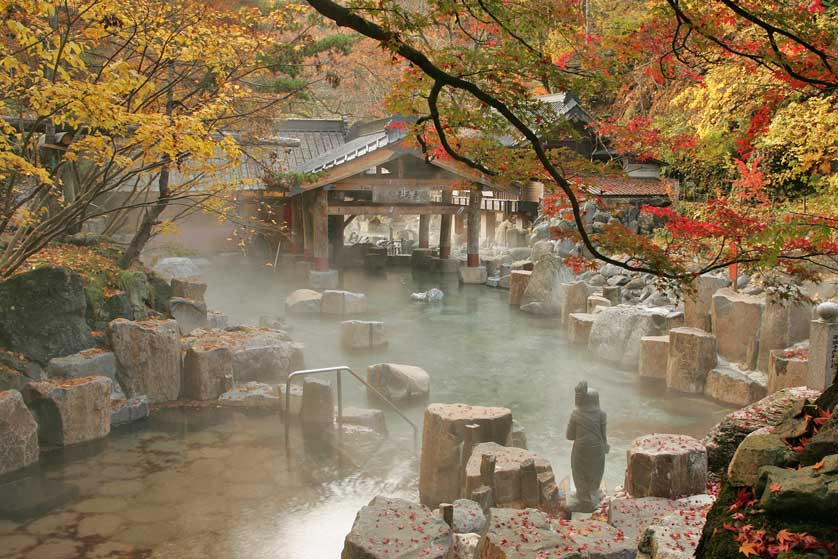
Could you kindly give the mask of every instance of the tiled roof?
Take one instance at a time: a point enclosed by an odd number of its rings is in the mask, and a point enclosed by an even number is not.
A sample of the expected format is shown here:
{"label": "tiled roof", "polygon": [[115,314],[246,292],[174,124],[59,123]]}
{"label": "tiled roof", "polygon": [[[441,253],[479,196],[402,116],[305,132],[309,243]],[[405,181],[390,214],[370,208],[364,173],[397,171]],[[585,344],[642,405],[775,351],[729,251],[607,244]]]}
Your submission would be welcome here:
{"label": "tiled roof", "polygon": [[381,131],[365,135],[349,141],[338,147],[293,169],[297,172],[308,173],[323,171],[342,164],[402,140],[406,134],[401,130],[391,130],[389,131]]}
{"label": "tiled roof", "polygon": [[621,175],[607,175],[605,176],[597,176],[581,177],[578,181],[582,184],[581,189],[598,196],[629,197],[662,196],[667,196],[677,191],[678,180],[669,178],[638,178]]}
{"label": "tiled roof", "polygon": [[286,161],[286,169],[295,170],[304,164],[325,154],[345,144],[345,135],[347,131],[347,124],[341,120],[295,119],[280,122],[278,128],[279,136],[298,139],[301,144],[297,147],[276,147],[278,157]]}
{"label": "tiled roof", "polygon": [[560,92],[537,97],[541,101],[550,105],[557,115],[561,116],[571,121],[591,122],[593,118],[581,105],[575,95],[569,92],[562,91]]}

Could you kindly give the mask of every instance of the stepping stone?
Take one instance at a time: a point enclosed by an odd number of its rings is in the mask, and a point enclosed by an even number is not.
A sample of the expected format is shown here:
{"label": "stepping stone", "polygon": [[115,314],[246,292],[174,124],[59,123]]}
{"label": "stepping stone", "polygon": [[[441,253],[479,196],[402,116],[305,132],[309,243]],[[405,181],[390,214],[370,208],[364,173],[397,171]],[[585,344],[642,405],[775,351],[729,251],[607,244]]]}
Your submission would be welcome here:
{"label": "stepping stone", "polygon": [[653,434],[634,439],[627,452],[627,464],[625,480],[626,491],[633,497],[647,497],[651,496],[673,498],[698,494],[706,492],[707,468],[707,457],[704,445],[692,437],[672,434]]}

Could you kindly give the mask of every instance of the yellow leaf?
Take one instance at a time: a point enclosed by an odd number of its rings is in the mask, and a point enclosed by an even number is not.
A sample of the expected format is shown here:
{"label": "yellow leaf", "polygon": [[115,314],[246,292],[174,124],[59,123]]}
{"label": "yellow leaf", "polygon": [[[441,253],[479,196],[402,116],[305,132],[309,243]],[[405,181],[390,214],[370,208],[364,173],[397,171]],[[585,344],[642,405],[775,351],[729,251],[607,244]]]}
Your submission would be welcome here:
{"label": "yellow leaf", "polygon": [[756,544],[749,542],[744,542],[739,548],[739,552],[748,557],[752,555],[758,556],[759,554],[757,551]]}

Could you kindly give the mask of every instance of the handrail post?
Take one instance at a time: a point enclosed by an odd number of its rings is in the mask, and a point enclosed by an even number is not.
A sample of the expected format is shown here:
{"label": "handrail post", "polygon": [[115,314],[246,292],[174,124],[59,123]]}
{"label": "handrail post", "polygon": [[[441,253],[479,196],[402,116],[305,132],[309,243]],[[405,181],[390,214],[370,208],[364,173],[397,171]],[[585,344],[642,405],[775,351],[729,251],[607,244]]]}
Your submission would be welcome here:
{"label": "handrail post", "polygon": [[285,406],[284,413],[285,426],[284,426],[286,450],[289,450],[290,438],[290,400],[292,379],[297,376],[304,376],[310,374],[315,374],[335,372],[336,374],[338,405],[338,423],[341,428],[343,423],[342,386],[342,372],[347,372],[390,407],[393,411],[409,424],[413,431],[414,450],[418,450],[418,428],[392,401],[347,366],[338,366],[327,368],[300,370],[289,373],[286,380]]}
{"label": "handrail post", "polygon": [[338,424],[342,433],[343,419],[342,392],[342,384],[341,377],[342,369],[337,367],[336,372],[336,385],[338,404]]}

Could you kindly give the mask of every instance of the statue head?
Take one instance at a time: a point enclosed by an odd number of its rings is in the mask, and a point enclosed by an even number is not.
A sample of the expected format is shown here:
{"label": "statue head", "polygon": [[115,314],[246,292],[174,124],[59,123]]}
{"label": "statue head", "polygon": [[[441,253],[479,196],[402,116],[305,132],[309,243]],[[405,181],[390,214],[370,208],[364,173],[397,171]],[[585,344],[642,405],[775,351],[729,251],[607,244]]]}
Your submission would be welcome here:
{"label": "statue head", "polygon": [[585,403],[588,391],[588,385],[586,381],[582,381],[576,385],[575,390],[575,406],[579,407],[583,406]]}
{"label": "statue head", "polygon": [[586,395],[584,407],[588,409],[599,409],[600,407],[599,396],[598,391],[594,390],[589,390]]}

